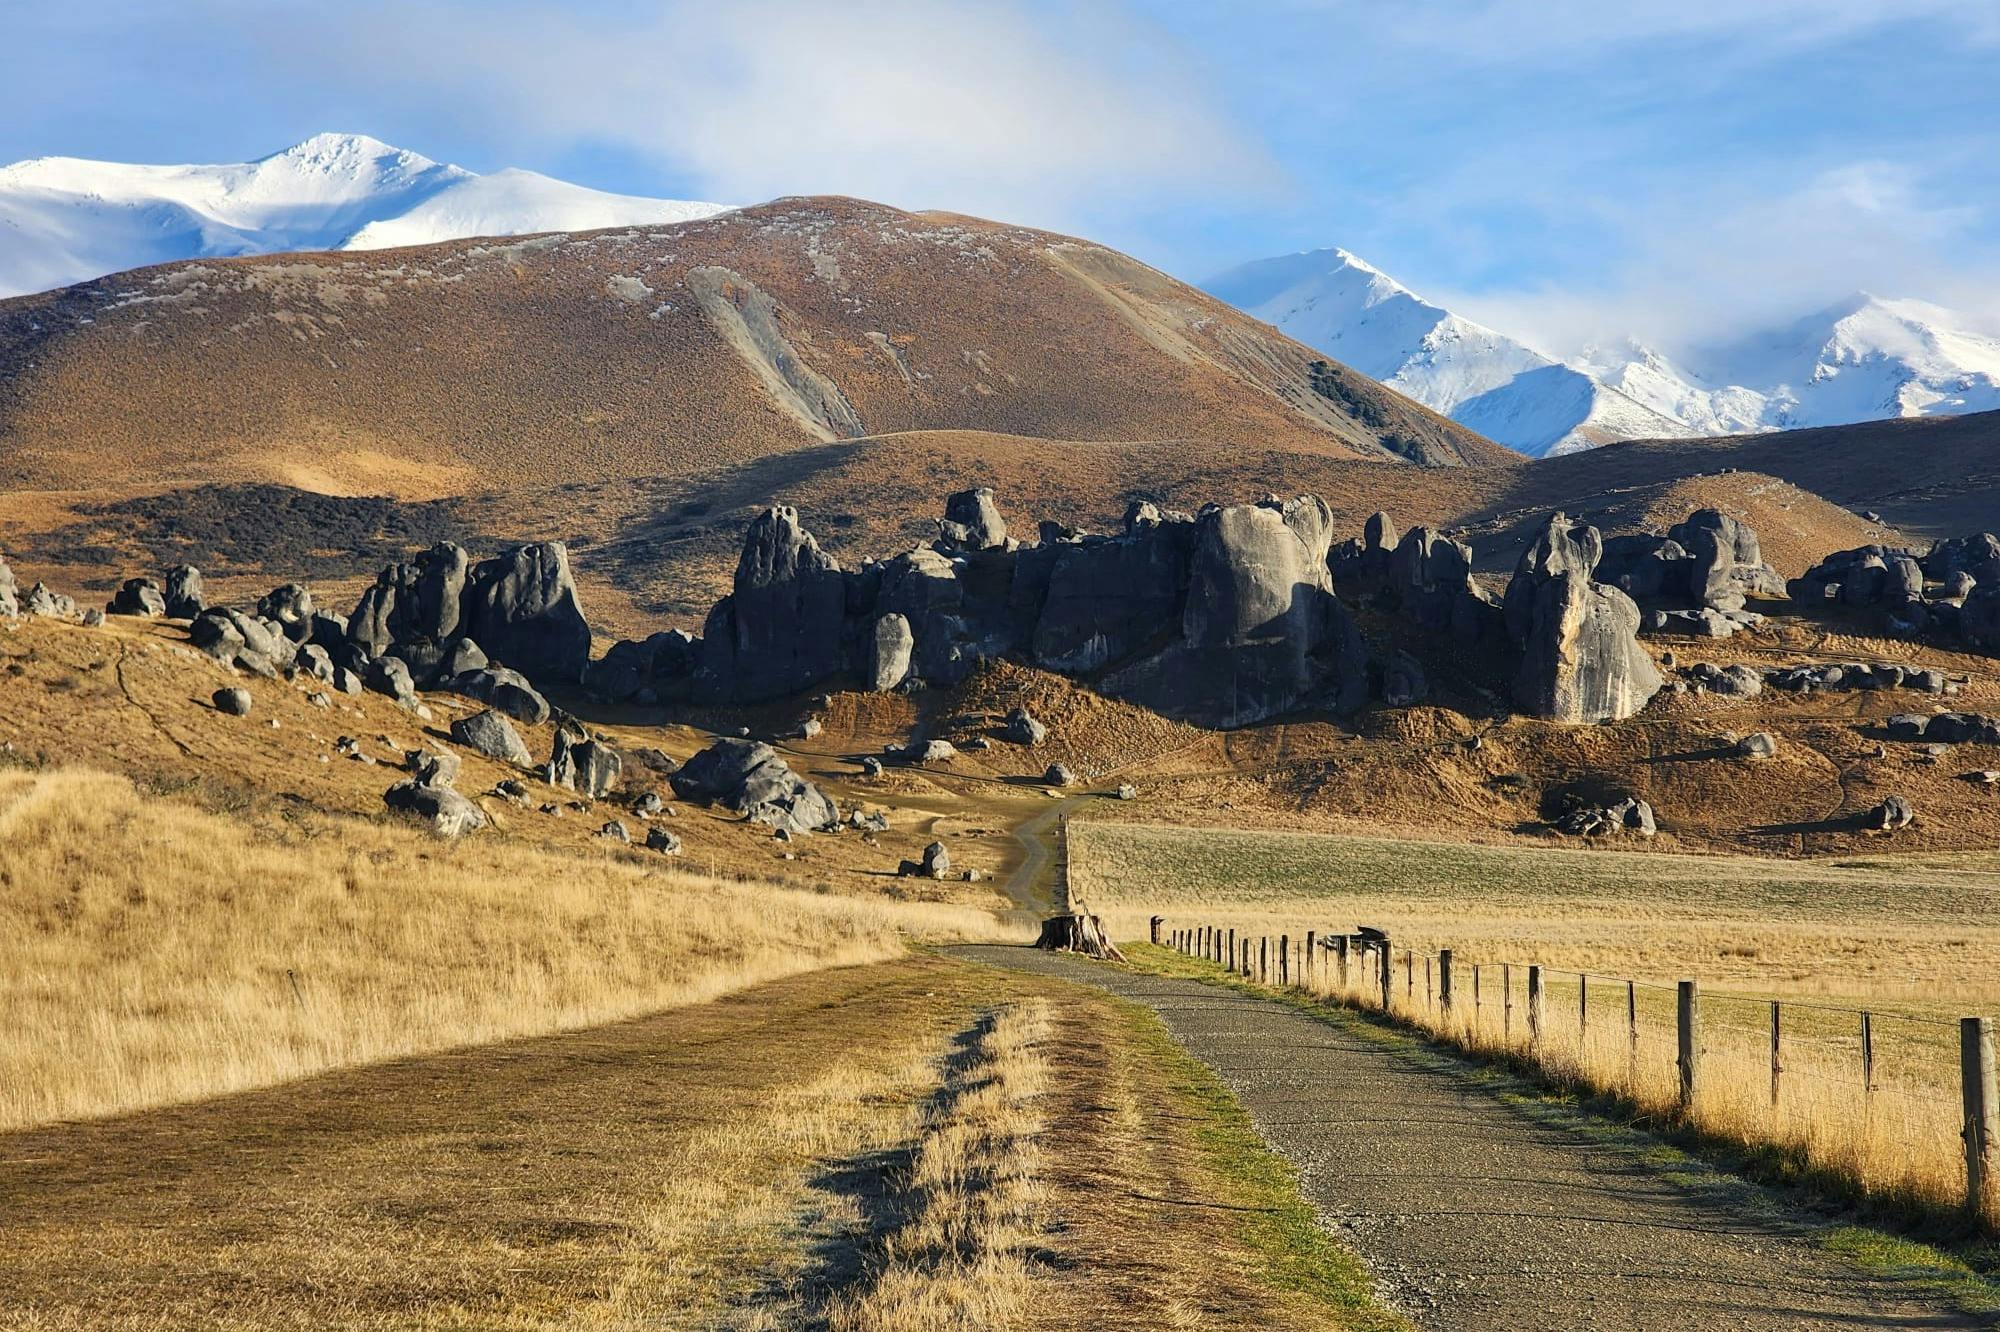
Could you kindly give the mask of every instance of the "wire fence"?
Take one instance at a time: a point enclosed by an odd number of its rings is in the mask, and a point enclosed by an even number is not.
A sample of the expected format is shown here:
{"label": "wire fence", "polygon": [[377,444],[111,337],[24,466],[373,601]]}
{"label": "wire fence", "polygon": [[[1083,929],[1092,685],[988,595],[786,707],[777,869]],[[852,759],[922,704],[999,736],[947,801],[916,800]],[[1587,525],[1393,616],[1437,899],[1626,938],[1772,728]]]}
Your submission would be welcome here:
{"label": "wire fence", "polygon": [[1642,1113],[1749,1145],[1776,1148],[1872,1197],[1927,1209],[1963,1210],[1988,1229],[2000,1220],[1993,1028],[1988,1018],[1947,1019],[1704,991],[1693,981],[1664,984],[1441,951],[1402,950],[1380,932],[1253,935],[1219,924],[1172,925],[1155,916],[1152,940],[1260,984],[1390,1016],[1468,1051],[1524,1060],[1558,1082],[1623,1098]]}

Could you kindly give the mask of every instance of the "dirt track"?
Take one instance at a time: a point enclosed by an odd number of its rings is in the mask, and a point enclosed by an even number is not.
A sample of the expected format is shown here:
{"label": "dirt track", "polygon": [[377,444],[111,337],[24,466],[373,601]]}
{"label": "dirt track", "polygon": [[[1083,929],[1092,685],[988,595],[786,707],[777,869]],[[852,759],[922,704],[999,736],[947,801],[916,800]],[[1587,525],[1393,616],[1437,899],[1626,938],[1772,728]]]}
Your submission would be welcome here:
{"label": "dirt track", "polygon": [[1731,1177],[1646,1155],[1654,1144],[1637,1134],[1594,1132],[1583,1117],[1507,1094],[1512,1084],[1347,1017],[1321,1021],[1282,1005],[1194,981],[1159,977],[1021,948],[968,946],[954,953],[998,965],[1092,983],[1158,1010],[1179,1042],[1220,1072],[1270,1142],[1298,1167],[1305,1195],[1376,1273],[1384,1299],[1424,1329],[1752,1329],[1953,1328],[1979,1325],[1936,1308],[1894,1282],[1863,1275],[1821,1249],[1817,1224],[1786,1213],[1773,1196]]}

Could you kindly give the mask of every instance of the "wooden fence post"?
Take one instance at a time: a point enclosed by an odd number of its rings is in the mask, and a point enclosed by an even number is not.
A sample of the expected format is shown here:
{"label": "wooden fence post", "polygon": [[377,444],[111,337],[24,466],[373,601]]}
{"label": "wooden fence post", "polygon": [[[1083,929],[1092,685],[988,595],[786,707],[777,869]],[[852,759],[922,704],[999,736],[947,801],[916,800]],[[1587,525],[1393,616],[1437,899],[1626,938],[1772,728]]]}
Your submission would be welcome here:
{"label": "wooden fence post", "polygon": [[1428,954],[1425,959],[1426,987],[1426,1009],[1427,1011],[1433,1006],[1433,960]]}
{"label": "wooden fence post", "polygon": [[1314,981],[1316,973],[1316,954],[1317,936],[1316,931],[1308,931],[1304,937],[1302,961],[1305,983],[1310,986]]}
{"label": "wooden fence post", "polygon": [[1773,1113],[1777,1111],[1780,1102],[1781,1056],[1781,1005],[1777,1000],[1770,1003],[1770,1102]]}
{"label": "wooden fence post", "polygon": [[1996,1133],[1996,1083],[1994,1038],[1990,1019],[1966,1016],[1960,1020],[1960,1040],[1967,1208],[1983,1221],[1994,1213],[1993,1157]]}
{"label": "wooden fence post", "polygon": [[1157,914],[1150,917],[1149,932],[1149,941],[1151,945],[1157,946],[1161,945],[1162,927],[1165,918]]}
{"label": "wooden fence post", "polygon": [[1679,1103],[1684,1112],[1692,1107],[1698,1085],[1699,1035],[1698,1029],[1699,1015],[1697,982],[1683,979],[1677,985],[1677,1033],[1679,1084]]}
{"label": "wooden fence post", "polygon": [[1382,1010],[1385,1014],[1390,1012],[1392,1004],[1392,956],[1390,942],[1385,935],[1381,945],[1380,968],[1379,978]]}
{"label": "wooden fence post", "polygon": [[1443,1012],[1449,1014],[1452,1008],[1452,965],[1453,951],[1448,949],[1441,949],[1438,956],[1439,978],[1439,1003]]}
{"label": "wooden fence post", "polygon": [[1414,999],[1414,951],[1406,949],[1406,1002],[1413,1005]]}
{"label": "wooden fence post", "polygon": [[1268,984],[1269,974],[1269,949],[1270,941],[1268,936],[1260,936],[1259,944],[1258,974],[1257,979],[1260,984]]}
{"label": "wooden fence post", "polygon": [[1337,982],[1343,993],[1348,985],[1349,945],[1349,937],[1344,934],[1335,938],[1334,942],[1337,972]]}
{"label": "wooden fence post", "polygon": [[1229,963],[1233,971],[1236,954],[1236,930],[1232,928],[1227,931],[1227,942],[1226,946]]}
{"label": "wooden fence post", "polygon": [[1587,1037],[1588,1019],[1588,1000],[1587,977],[1585,973],[1579,972],[1579,1051],[1581,1051]]}
{"label": "wooden fence post", "polygon": [[1289,935],[1281,935],[1279,939],[1278,953],[1279,963],[1279,986],[1290,986],[1290,940]]}
{"label": "wooden fence post", "polygon": [[1511,964],[1502,963],[1503,994],[1503,1042],[1511,1042],[1511,1017],[1513,1006],[1511,983]]}
{"label": "wooden fence post", "polygon": [[1638,1050],[1639,1034],[1636,1007],[1636,984],[1628,979],[1627,987],[1628,1051],[1628,1088],[1636,1095],[1636,1085],[1638,1062]]}
{"label": "wooden fence post", "polygon": [[1531,964],[1528,969],[1527,984],[1527,1018],[1530,1048],[1537,1048],[1541,1040],[1543,1009],[1542,970],[1539,964]]}

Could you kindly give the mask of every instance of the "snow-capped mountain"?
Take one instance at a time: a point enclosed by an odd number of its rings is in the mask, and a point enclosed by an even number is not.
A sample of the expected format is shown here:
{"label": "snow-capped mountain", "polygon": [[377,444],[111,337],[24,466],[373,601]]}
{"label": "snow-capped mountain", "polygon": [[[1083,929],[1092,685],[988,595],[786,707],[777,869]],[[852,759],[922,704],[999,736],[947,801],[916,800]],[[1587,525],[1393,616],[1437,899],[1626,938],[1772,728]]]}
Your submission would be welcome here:
{"label": "snow-capped mountain", "polygon": [[1427,301],[1345,250],[1329,249],[1252,262],[1204,283],[1209,292],[1307,344],[1500,443],[1535,456],[1589,447],[1615,439],[1692,433],[1682,423],[1525,344]]}
{"label": "snow-capped mountain", "polygon": [[1690,353],[1683,368],[1643,349],[1595,367],[1599,378],[1655,409],[1675,416],[1705,434],[1844,424],[1881,418],[1964,413],[2000,409],[2000,337],[1976,330],[1966,315],[1921,301],[1884,299],[1863,293],[1783,327]]}
{"label": "snow-capped mountain", "polygon": [[728,211],[725,205],[610,194],[512,168],[484,176],[358,135],[323,134],[268,157],[244,164],[175,166],[128,165],[69,158],[40,158],[0,168],[0,298],[58,287],[116,271],[179,259],[303,250],[374,249],[467,237],[680,222]]}
{"label": "snow-capped mountain", "polygon": [[1568,363],[1435,305],[1343,250],[1332,249],[1256,261],[1205,283],[1211,293],[1473,429],[1531,456],[1565,453],[1625,438],[1714,435],[2000,409],[2000,336],[1980,331],[1970,317],[1935,305],[1861,295],[1778,328],[1723,345],[1696,349],[1677,361],[1637,340],[1592,349]]}

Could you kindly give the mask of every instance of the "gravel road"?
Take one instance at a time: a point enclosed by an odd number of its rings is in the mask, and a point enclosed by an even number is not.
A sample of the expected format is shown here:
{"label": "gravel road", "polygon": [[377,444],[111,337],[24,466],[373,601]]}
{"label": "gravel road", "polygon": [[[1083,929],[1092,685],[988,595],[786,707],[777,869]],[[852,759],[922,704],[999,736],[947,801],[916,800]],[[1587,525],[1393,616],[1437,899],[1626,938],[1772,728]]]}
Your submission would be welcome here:
{"label": "gravel road", "polygon": [[1788,1213],[1774,1194],[1653,1149],[1652,1140],[1531,1098],[1509,1097],[1510,1081],[1410,1041],[1389,1038],[1346,1015],[1323,1022],[1280,1004],[1193,981],[1159,977],[1020,947],[983,946],[950,949],[955,956],[1089,983],[1155,1009],[1181,1044],[1221,1074],[1269,1142],[1299,1169],[1304,1195],[1374,1271],[1384,1300],[1421,1328],[1470,1332],[1491,1329],[1752,1329],[1957,1328],[1983,1325],[1931,1305],[1899,1282],[1860,1273],[1820,1247],[1822,1222]]}

